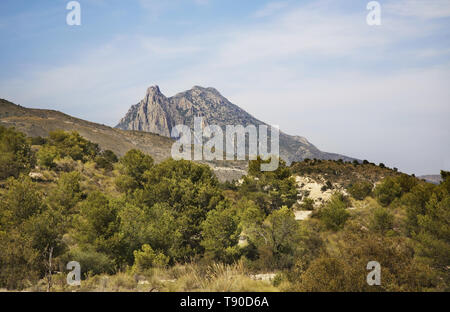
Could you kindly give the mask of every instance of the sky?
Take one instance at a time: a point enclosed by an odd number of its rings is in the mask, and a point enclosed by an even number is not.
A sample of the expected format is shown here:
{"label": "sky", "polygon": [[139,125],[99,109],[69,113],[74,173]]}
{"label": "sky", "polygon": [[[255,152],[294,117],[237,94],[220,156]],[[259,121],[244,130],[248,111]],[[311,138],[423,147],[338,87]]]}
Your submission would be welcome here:
{"label": "sky", "polygon": [[280,126],[280,130],[288,134],[304,136],[321,150],[338,153],[387,165],[408,173],[423,174],[438,174],[441,169],[450,170],[450,0],[379,0],[381,25],[370,26],[366,21],[368,1],[336,0],[303,1],[223,0],[79,0],[81,8],[81,26],[69,26],[66,21],[68,0],[1,0],[0,5],[0,97],[26,107],[53,109],[87,120],[113,126],[123,117],[130,107],[144,97],[147,87],[157,84],[167,97],[197,85],[216,88],[221,94],[259,119]]}

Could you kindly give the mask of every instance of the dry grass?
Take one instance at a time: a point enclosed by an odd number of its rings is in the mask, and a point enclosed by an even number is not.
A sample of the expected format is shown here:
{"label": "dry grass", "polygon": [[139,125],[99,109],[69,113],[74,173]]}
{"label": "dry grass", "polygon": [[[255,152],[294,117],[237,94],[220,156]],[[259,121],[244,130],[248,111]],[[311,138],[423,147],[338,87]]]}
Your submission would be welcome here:
{"label": "dry grass", "polygon": [[[66,276],[62,274],[57,274],[53,276],[53,284],[52,291],[73,291],[96,292],[125,292],[129,291],[140,292],[160,291],[161,292],[185,292],[189,291],[200,292],[251,292],[280,291],[269,282],[251,279],[250,275],[245,268],[242,262],[231,265],[216,263],[208,265],[194,264],[187,264],[183,265],[179,264],[169,268],[154,268],[145,272],[138,273],[131,269],[111,275],[102,274],[88,277],[82,281],[80,287],[68,286],[65,280]],[[33,291],[46,291],[46,281],[42,280],[34,287],[27,290]]]}

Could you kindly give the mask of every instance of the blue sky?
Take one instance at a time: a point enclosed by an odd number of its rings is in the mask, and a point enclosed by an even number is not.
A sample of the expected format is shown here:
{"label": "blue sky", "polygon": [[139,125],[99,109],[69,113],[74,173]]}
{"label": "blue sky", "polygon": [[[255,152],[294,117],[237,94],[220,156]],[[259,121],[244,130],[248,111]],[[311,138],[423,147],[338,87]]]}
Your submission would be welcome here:
{"label": "blue sky", "polygon": [[279,126],[285,133],[303,135],[321,149],[395,166],[404,172],[420,174],[438,173],[440,169],[450,169],[450,0],[415,0],[381,1],[381,26],[367,26],[366,19],[368,1],[349,1],[329,0],[309,1],[129,0],[80,0],[82,26],[66,25],[67,0],[1,0],[0,5],[0,97],[28,107],[51,108],[85,119],[114,126],[130,107],[143,97],[147,86],[157,84],[168,97],[196,85],[215,87],[227,98],[260,119]]}

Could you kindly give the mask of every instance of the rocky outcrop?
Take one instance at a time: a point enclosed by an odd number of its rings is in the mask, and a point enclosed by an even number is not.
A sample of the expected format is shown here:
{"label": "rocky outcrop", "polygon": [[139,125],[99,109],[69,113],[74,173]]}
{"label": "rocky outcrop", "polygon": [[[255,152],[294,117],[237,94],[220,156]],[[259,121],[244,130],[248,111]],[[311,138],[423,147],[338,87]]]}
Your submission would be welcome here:
{"label": "rocky outcrop", "polygon": [[[226,125],[240,125],[244,126],[251,125],[268,125],[257,119],[236,105],[230,102],[215,89],[196,86],[189,90],[179,93],[172,97],[167,97],[162,94],[158,86],[149,87],[145,96],[138,104],[132,106],[124,118],[122,118],[116,127],[125,130],[135,130],[155,133],[169,137],[174,126],[180,124],[184,124],[193,128],[194,121],[194,117],[202,117],[205,125],[218,125],[222,127]],[[323,152],[318,149],[305,138],[300,136],[293,136],[280,132],[280,153],[282,158],[289,163],[293,161],[300,161],[306,158],[354,160],[352,158],[340,155]]]}

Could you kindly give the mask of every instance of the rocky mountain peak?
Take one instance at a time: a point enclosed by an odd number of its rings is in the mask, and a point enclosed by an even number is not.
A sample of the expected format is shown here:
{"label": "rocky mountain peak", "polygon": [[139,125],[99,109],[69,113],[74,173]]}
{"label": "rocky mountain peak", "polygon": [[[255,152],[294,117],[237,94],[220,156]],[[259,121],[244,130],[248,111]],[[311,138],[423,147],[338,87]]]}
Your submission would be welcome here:
{"label": "rocky mountain peak", "polygon": [[146,104],[150,103],[148,102],[157,101],[161,98],[164,99],[165,97],[161,92],[159,88],[159,86],[155,85],[156,86],[151,86],[148,88],[147,89],[146,96],[143,101],[147,102]]}
{"label": "rocky mountain peak", "polygon": [[158,85],[153,85],[155,86],[151,86],[147,88],[147,95],[162,95],[162,94]]}
{"label": "rocky mountain peak", "polygon": [[[227,125],[241,125],[245,126],[252,125],[268,125],[257,119],[221,95],[215,88],[209,87],[194,86],[189,90],[179,93],[171,97],[164,96],[157,85],[148,88],[145,98],[131,107],[125,117],[121,119],[116,127],[125,130],[135,130],[156,133],[170,138],[172,128],[179,124],[183,124],[193,128],[195,117],[202,116],[204,125],[217,125],[223,128]],[[305,138],[300,136],[291,136],[280,132],[280,156],[289,163],[307,158],[354,160],[345,156],[323,152],[318,149]]]}

